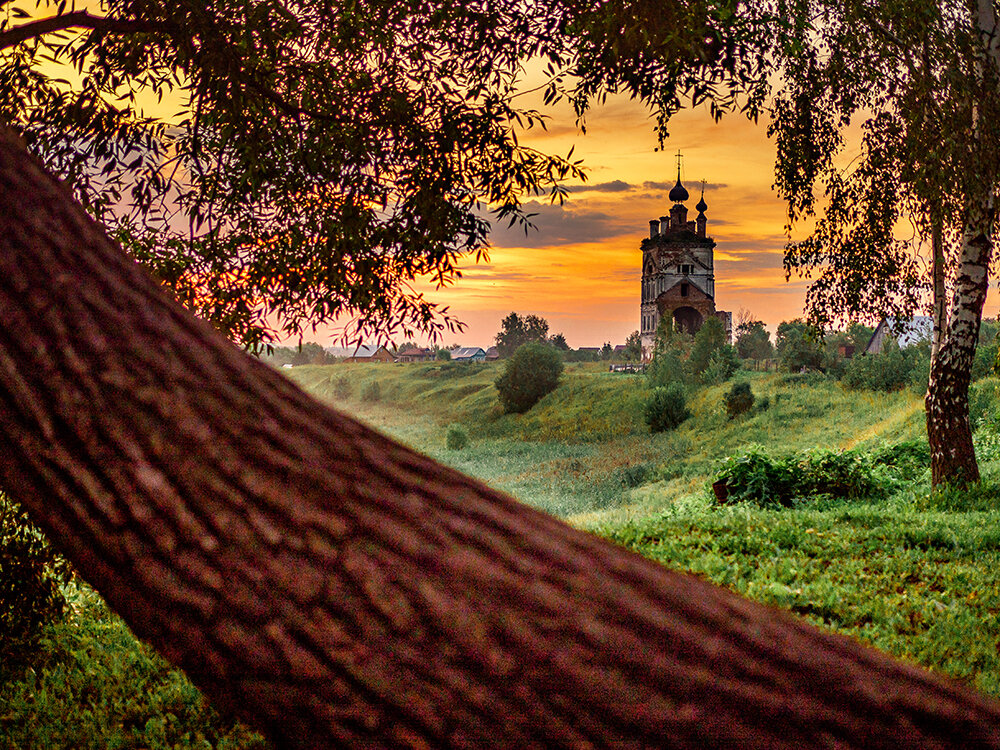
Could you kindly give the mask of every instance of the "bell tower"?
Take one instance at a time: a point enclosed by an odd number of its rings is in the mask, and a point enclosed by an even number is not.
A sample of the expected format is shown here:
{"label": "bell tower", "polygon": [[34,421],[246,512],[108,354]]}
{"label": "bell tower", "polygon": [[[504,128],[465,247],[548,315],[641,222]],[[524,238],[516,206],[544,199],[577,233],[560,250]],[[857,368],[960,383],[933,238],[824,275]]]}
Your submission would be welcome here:
{"label": "bell tower", "polygon": [[640,315],[640,330],[644,360],[651,356],[657,327],[664,316],[670,316],[675,329],[694,334],[709,316],[719,317],[725,326],[728,338],[731,334],[731,313],[716,310],[715,295],[714,253],[716,242],[707,233],[707,204],[704,197],[704,181],[702,185],[701,197],[695,208],[698,212],[695,220],[689,220],[686,202],[691,196],[682,183],[681,169],[682,153],[677,151],[677,181],[667,195],[672,204],[667,215],[650,221],[649,237],[641,242],[642,259]]}

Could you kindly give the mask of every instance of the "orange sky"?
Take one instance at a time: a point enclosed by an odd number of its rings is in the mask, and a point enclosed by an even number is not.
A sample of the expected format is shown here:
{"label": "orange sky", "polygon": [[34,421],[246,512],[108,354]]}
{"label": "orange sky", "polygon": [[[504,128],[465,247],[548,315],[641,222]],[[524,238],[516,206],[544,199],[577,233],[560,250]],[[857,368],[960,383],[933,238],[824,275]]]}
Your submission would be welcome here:
{"label": "orange sky", "polygon": [[[709,234],[716,239],[716,298],[718,307],[735,313],[744,307],[771,327],[802,314],[805,282],[794,277],[786,283],[782,266],[785,206],[772,190],[774,149],[763,127],[734,114],[715,124],[704,111],[683,111],[674,118],[664,152],[658,152],[652,122],[639,104],[620,97],[588,115],[586,136],[579,133],[570,116],[552,121],[548,131],[523,140],[547,152],[566,154],[571,145],[589,170],[588,183],[573,192],[564,207],[548,205],[547,198],[529,205],[539,229],[526,237],[523,230],[495,230],[489,263],[466,266],[464,278],[447,290],[422,289],[431,300],[447,304],[468,327],[464,333],[446,337],[446,341],[486,347],[492,343],[501,319],[510,312],[541,315],[550,322],[550,333],[562,332],[572,347],[622,343],[639,322],[640,241],[648,235],[648,221],[667,213],[670,204],[665,195],[676,178],[675,154],[679,148],[684,154],[682,176],[692,196],[689,207],[697,202],[698,186],[705,179]],[[992,317],[998,314],[998,294],[992,293],[985,313]]]}
{"label": "orange sky", "polygon": [[[782,268],[785,207],[772,190],[774,146],[766,137],[764,124],[755,125],[736,113],[715,124],[704,109],[679,113],[672,121],[670,137],[660,153],[651,120],[641,105],[619,96],[588,114],[586,136],[580,133],[567,106],[554,109],[547,133],[535,129],[521,139],[547,153],[566,154],[572,146],[588,170],[588,183],[574,189],[564,206],[550,205],[546,199],[528,203],[539,229],[525,236],[523,230],[495,229],[489,263],[466,265],[463,279],[445,290],[416,285],[429,299],[445,306],[468,326],[463,333],[445,336],[444,344],[491,346],[502,319],[512,311],[543,316],[550,322],[550,333],[562,332],[572,347],[618,344],[639,327],[640,241],[648,235],[648,221],[668,213],[667,192],[677,176],[674,155],[679,148],[684,154],[682,177],[691,194],[690,209],[697,200],[699,184],[705,179],[709,234],[716,240],[716,307],[735,313],[745,308],[773,330],[781,321],[801,316],[806,283],[796,277],[786,282]],[[328,328],[305,337],[327,345],[340,343]],[[1000,310],[1000,296],[993,289],[984,314],[995,318]],[[175,112],[178,102],[150,103],[152,112]],[[541,81],[540,69],[528,71],[525,90]],[[541,108],[538,92],[525,100],[524,106]]]}

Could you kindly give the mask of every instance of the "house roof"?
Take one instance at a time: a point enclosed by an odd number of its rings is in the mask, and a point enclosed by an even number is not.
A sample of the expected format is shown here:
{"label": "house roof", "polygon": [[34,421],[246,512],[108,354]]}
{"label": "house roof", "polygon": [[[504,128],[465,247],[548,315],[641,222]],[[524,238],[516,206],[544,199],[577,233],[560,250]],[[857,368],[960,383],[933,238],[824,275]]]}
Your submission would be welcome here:
{"label": "house roof", "polygon": [[379,351],[384,349],[384,346],[371,344],[361,344],[348,355],[355,358],[370,358],[379,352]]}
{"label": "house roof", "polygon": [[460,359],[473,357],[480,353],[485,355],[485,351],[480,347],[460,347],[451,351],[451,355],[452,359]]}
{"label": "house roof", "polygon": [[398,356],[428,356],[432,354],[431,350],[426,348],[415,348],[411,347],[399,352]]}
{"label": "house roof", "polygon": [[871,351],[873,343],[882,331],[896,339],[899,348],[903,349],[920,342],[930,340],[933,334],[933,319],[928,316],[915,316],[909,320],[900,320],[896,318],[886,318],[881,321],[869,341],[866,351]]}

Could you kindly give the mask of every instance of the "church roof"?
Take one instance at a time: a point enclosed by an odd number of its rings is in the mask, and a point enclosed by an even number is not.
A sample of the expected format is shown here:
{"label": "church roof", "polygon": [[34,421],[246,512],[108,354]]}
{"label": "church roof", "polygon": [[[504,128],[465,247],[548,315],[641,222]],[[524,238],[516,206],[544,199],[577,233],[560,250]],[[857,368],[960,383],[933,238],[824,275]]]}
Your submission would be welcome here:
{"label": "church roof", "polygon": [[668,195],[669,199],[674,202],[677,203],[686,201],[689,197],[689,193],[682,185],[679,176],[675,186],[670,191]]}

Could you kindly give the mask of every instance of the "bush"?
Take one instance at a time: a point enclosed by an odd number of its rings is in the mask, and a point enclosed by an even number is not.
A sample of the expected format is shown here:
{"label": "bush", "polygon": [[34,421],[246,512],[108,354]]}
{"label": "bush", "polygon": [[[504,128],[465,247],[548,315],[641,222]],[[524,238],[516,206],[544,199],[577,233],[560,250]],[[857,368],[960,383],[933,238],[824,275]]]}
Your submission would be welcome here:
{"label": "bush", "polygon": [[381,391],[379,381],[372,381],[364,386],[361,393],[361,401],[368,403],[378,403],[381,399]]}
{"label": "bush", "polygon": [[683,383],[686,379],[685,368],[677,352],[668,350],[657,352],[647,369],[647,381],[651,388],[667,387],[674,383]]}
{"label": "bush", "polygon": [[869,452],[813,450],[782,458],[772,458],[759,446],[751,446],[740,455],[727,458],[716,476],[716,482],[724,482],[731,501],[749,501],[764,506],[778,505],[788,507],[797,499],[830,496],[840,498],[885,498],[899,486],[900,472],[891,472],[878,466]]}
{"label": "bush", "polygon": [[876,464],[880,464],[892,468],[895,473],[905,480],[914,480],[930,468],[931,460],[929,442],[925,439],[916,439],[878,448],[872,452],[872,461]]}
{"label": "bush", "polygon": [[755,402],[755,398],[748,382],[741,382],[733,385],[731,389],[723,395],[727,413],[730,420],[750,411],[753,407]]}
{"label": "bush", "polygon": [[987,378],[971,385],[969,395],[969,403],[970,421],[974,430],[989,425],[1000,427],[1000,379],[994,378]]}
{"label": "bush", "polygon": [[994,375],[1000,375],[1000,351],[1000,347],[996,341],[983,343],[981,339],[976,351],[971,373],[972,380],[974,381]]}
{"label": "bush", "polygon": [[847,388],[889,392],[911,385],[918,390],[921,383],[926,383],[929,366],[929,351],[926,347],[914,346],[901,351],[894,341],[887,343],[882,353],[856,356],[845,365],[841,380]]}
{"label": "bush", "polygon": [[346,400],[350,398],[352,394],[352,390],[350,381],[347,377],[342,375],[333,382],[333,394],[336,399],[341,400]]}
{"label": "bush", "polygon": [[65,608],[65,600],[59,583],[67,582],[72,576],[69,564],[52,549],[43,535],[31,522],[21,507],[0,494],[0,666],[9,667],[29,661],[44,626],[61,618]]}
{"label": "bush", "polygon": [[[696,376],[702,375],[710,365],[712,355],[724,346],[727,346],[725,328],[719,318],[712,316],[706,319],[701,327],[695,335],[689,360],[689,370]],[[733,350],[734,359],[736,359],[735,350]]]}
{"label": "bush", "polygon": [[468,436],[464,428],[457,424],[453,424],[448,427],[446,435],[446,445],[449,450],[462,450],[468,443]]}
{"label": "bush", "polygon": [[508,361],[504,371],[495,382],[501,404],[505,413],[522,413],[527,411],[544,396],[556,388],[563,369],[563,362],[559,352],[550,346],[535,342],[530,342],[519,347]]}
{"label": "bush", "polygon": [[686,406],[686,399],[683,387],[678,384],[674,384],[664,388],[655,388],[645,406],[645,421],[650,426],[650,431],[656,433],[674,429],[692,415]]}

